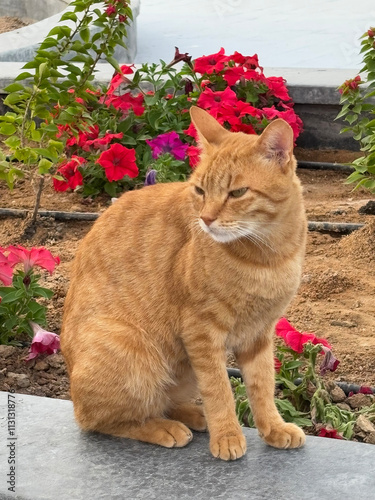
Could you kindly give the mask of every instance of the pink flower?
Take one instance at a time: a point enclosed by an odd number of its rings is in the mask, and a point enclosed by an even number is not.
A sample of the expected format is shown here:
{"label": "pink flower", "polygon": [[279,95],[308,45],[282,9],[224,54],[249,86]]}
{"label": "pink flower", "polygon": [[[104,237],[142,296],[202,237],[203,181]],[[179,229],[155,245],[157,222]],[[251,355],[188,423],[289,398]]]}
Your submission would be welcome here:
{"label": "pink flower", "polygon": [[320,344],[331,350],[331,346],[325,339],[316,337],[313,333],[300,332],[295,329],[285,318],[281,318],[276,326],[276,335],[283,338],[286,344],[293,350],[298,353],[302,353],[304,348],[304,344],[310,342],[315,345]]}
{"label": "pink flower", "polygon": [[322,428],[317,436],[322,437],[337,439],[343,439],[343,437],[338,433],[336,429],[332,429]]}
{"label": "pink flower", "polygon": [[136,164],[135,150],[127,148],[119,143],[115,143],[110,146],[110,148],[102,153],[97,161],[105,170],[106,177],[111,182],[121,180],[126,175],[132,178],[137,177],[139,172],[138,168]]}
{"label": "pink flower", "polygon": [[169,153],[174,156],[178,160],[184,160],[186,156],[186,152],[189,146],[181,141],[177,132],[173,131],[163,134],[161,134],[155,138],[151,140],[146,140],[146,142],[150,147],[152,151],[152,157],[155,159],[164,154]]}
{"label": "pink flower", "polygon": [[49,250],[43,247],[37,248],[33,248],[29,250],[19,245],[17,247],[13,246],[9,246],[6,250],[9,251],[8,260],[9,264],[13,267],[19,263],[23,263],[24,267],[24,272],[26,273],[34,267],[37,266],[47,270],[51,275],[56,265],[60,264],[60,259],[58,256],[54,257]]}
{"label": "pink flower", "polygon": [[2,281],[5,286],[8,286],[12,284],[12,280],[13,270],[7,258],[2,252],[3,249],[0,248],[0,281]]}
{"label": "pink flower", "polygon": [[28,357],[26,359],[27,361],[31,360],[35,358],[41,354],[45,354],[50,355],[56,353],[60,346],[60,339],[58,335],[54,333],[47,331],[42,328],[36,323],[30,321],[29,323],[33,330],[34,336],[30,348]]}

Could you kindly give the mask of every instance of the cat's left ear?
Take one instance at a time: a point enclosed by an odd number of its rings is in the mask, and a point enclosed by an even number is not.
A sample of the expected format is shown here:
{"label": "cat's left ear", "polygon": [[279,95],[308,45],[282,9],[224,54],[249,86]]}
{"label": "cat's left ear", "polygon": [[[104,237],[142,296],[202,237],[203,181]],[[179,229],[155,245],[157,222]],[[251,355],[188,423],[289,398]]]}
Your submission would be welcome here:
{"label": "cat's left ear", "polygon": [[196,106],[192,106],[190,109],[190,115],[193,123],[197,131],[200,143],[203,147],[209,145],[219,145],[231,134],[224,127],[220,125],[218,121],[206,111]]}
{"label": "cat's left ear", "polygon": [[284,170],[290,162],[293,157],[294,138],[293,131],[289,124],[282,119],[276,119],[268,125],[261,135],[257,144],[257,150],[267,159],[278,164]]}

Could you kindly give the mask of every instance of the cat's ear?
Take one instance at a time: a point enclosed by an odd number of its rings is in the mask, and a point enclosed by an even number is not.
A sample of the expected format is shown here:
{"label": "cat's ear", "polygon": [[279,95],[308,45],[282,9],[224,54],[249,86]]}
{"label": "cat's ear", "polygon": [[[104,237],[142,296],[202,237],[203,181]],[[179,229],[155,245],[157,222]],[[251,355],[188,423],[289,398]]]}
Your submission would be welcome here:
{"label": "cat's ear", "polygon": [[193,123],[197,131],[200,143],[203,147],[209,144],[214,145],[220,145],[231,133],[228,131],[217,122],[215,118],[211,116],[207,111],[195,106],[190,107],[190,115]]}
{"label": "cat's ear", "polygon": [[278,163],[283,170],[286,167],[293,157],[294,137],[292,128],[287,122],[282,119],[276,119],[268,125],[261,135],[257,144],[256,148],[262,155],[262,156],[271,161]]}

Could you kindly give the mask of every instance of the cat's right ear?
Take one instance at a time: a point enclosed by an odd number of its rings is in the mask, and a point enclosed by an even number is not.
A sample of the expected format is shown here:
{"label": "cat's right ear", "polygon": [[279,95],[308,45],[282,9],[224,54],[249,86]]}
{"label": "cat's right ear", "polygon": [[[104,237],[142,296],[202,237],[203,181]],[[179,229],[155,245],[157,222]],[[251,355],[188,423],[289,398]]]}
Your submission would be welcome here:
{"label": "cat's right ear", "polygon": [[208,112],[196,106],[192,106],[190,109],[190,115],[193,123],[196,129],[198,134],[199,142],[203,148],[208,145],[213,145],[217,146],[221,144],[231,133],[228,131],[217,122],[215,118],[211,116]]}

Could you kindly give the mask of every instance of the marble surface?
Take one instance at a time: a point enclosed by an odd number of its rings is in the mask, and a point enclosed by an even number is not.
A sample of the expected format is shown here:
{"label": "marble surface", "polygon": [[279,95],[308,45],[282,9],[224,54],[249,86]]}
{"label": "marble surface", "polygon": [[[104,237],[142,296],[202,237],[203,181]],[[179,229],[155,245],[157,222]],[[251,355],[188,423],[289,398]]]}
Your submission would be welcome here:
{"label": "marble surface", "polygon": [[371,0],[363,0],[356,2],[349,0],[290,0],[283,2],[279,0],[191,0],[141,0],[141,11],[138,20],[138,50],[135,62],[157,62],[160,58],[168,62],[174,57],[174,46],[178,46],[181,52],[189,52],[194,58],[216,52],[223,46],[228,54],[236,50],[249,55],[258,53],[261,65],[270,67],[299,68],[360,68],[359,52],[360,44],[359,38],[375,21],[375,2]]}
{"label": "marble surface", "polygon": [[[167,449],[139,442],[96,434],[80,432],[74,420],[72,402],[15,394],[16,436],[9,439],[8,424],[8,393],[0,392],[0,498],[30,500],[90,500],[111,499],[184,500],[239,499],[256,500],[341,500],[346,497],[355,500],[374,498],[375,484],[375,446],[316,437],[308,437],[306,447],[296,450],[276,450],[265,445],[253,429],[244,429],[248,444],[248,452],[241,460],[226,463],[213,458],[209,453],[207,434],[195,433],[192,443],[181,449]],[[10,466],[8,462],[12,440],[15,444],[15,493],[8,491],[7,476]]]}

